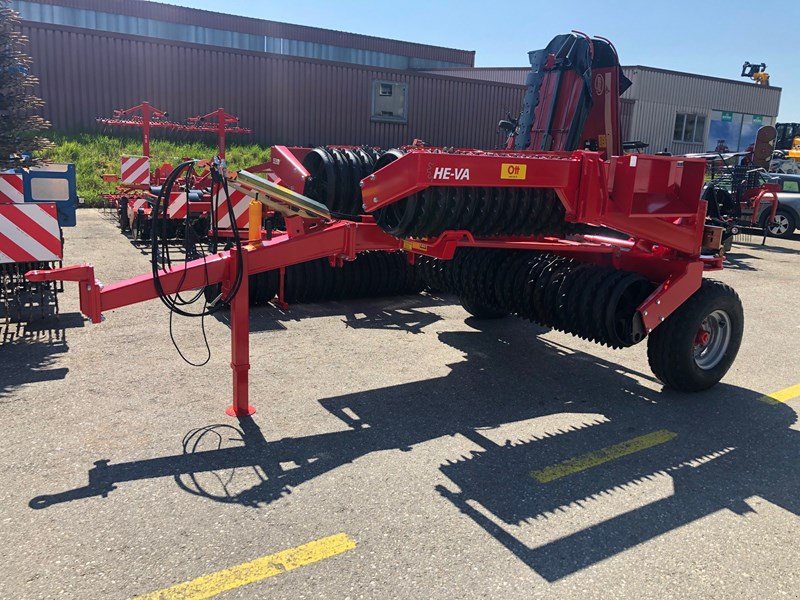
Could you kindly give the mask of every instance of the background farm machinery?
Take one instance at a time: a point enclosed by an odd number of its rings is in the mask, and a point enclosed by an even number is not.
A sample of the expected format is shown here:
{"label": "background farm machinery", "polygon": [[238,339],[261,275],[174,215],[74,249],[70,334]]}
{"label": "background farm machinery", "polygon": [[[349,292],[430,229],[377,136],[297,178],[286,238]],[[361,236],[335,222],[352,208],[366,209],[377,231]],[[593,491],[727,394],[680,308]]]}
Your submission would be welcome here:
{"label": "background farm machinery", "polygon": [[720,149],[713,152],[685,155],[694,158],[704,158],[707,162],[707,173],[711,176],[703,191],[703,198],[708,203],[707,224],[722,228],[722,245],[725,252],[730,251],[736,236],[750,236],[750,229],[759,228],[763,231],[762,244],[766,243],[766,237],[770,227],[774,225],[779,203],[778,194],[782,188],[775,175],[769,172],[774,165],[774,160],[777,131],[775,127],[768,125],[758,129],[755,142],[745,152],[725,152]]}
{"label": "background farm machinery", "polygon": [[[204,316],[230,306],[233,401],[227,412],[236,417],[253,413],[248,396],[250,303],[270,301],[275,295],[302,300],[344,297],[358,292],[382,294],[422,285],[458,294],[464,307],[477,318],[495,318],[511,314],[618,349],[648,339],[648,359],[658,379],[677,390],[697,391],[715,384],[731,366],[742,338],[743,312],[737,295],[727,286],[703,279],[703,272],[722,269],[721,228],[706,226],[706,202],[700,198],[706,165],[702,159],[638,155],[621,156],[617,101],[625,86],[614,47],[604,39],[571,33],[555,38],[544,51],[530,53],[532,68],[521,116],[507,122],[508,148],[496,151],[426,147],[420,143],[382,153],[365,148],[272,149],[270,164],[228,175],[220,164],[210,166],[215,186],[220,186],[228,212],[232,211],[231,194],[242,194],[248,199],[246,236],[232,219],[230,248],[196,258],[173,261],[155,220],[151,231],[152,273],[109,285],[98,282],[90,264],[28,273],[31,281],[66,280],[79,282],[81,311],[96,324],[108,310],[159,297],[174,314]],[[166,202],[182,174],[197,164],[188,160],[167,176],[154,204],[154,215],[164,214]],[[187,309],[193,300],[203,303],[200,312]]]}
{"label": "background farm machinery", "polygon": [[[30,269],[51,268],[60,265],[63,254],[63,239],[61,228],[75,226],[77,198],[74,165],[60,164],[47,164],[42,166],[0,173],[0,313],[4,324],[21,323],[58,310],[58,293],[62,288],[60,282],[28,282],[23,275]],[[8,331],[3,327],[4,336]]]}
{"label": "background farm machinery", "polygon": [[768,227],[774,221],[778,207],[778,193],[781,188],[780,184],[775,182],[764,169],[744,166],[735,166],[711,180],[706,186],[702,196],[708,203],[707,219],[709,223],[723,228],[722,241],[724,251],[730,251],[733,243],[737,236],[748,235],[749,229],[758,228],[762,230],[762,245],[766,240]]}
{"label": "background farm machinery", "polygon": [[[113,118],[97,118],[97,122],[107,127],[137,128],[142,132],[142,156],[123,155],[120,159],[120,174],[103,174],[103,180],[118,183],[116,192],[103,195],[111,208],[116,210],[121,231],[130,231],[134,241],[149,241],[153,218],[152,211],[153,203],[168,175],[173,169],[173,165],[164,163],[151,171],[150,154],[150,131],[156,129],[184,133],[214,133],[217,138],[217,161],[225,161],[227,134],[252,134],[252,130],[239,126],[239,119],[220,108],[210,113],[189,118],[183,123],[168,120],[168,113],[155,108],[146,101],[132,108],[114,111]],[[172,238],[178,238],[203,236],[208,229],[212,197],[210,170],[206,168],[198,171],[187,172],[181,189],[175,189],[166,200],[166,209],[161,226],[162,232]]]}

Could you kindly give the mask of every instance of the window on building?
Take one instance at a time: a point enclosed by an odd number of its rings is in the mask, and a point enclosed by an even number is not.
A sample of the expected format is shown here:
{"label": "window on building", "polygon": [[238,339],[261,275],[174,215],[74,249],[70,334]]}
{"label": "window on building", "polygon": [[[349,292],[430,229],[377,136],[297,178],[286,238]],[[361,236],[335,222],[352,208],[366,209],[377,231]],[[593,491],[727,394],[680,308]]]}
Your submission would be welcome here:
{"label": "window on building", "polygon": [[704,139],[706,118],[705,115],[678,113],[676,115],[673,138],[674,141],[683,142],[702,143]]}
{"label": "window on building", "polygon": [[398,122],[403,123],[407,123],[407,84],[402,83],[379,81],[373,81],[372,94],[372,120],[377,121]]}
{"label": "window on building", "polygon": [[782,191],[792,193],[800,193],[800,183],[796,180],[783,180]]}
{"label": "window on building", "polygon": [[714,150],[720,148],[727,152],[745,151],[750,145],[755,143],[757,134],[761,127],[773,124],[774,117],[766,115],[754,115],[722,110],[712,110],[709,115],[709,125],[708,142],[705,147],[709,150]]}

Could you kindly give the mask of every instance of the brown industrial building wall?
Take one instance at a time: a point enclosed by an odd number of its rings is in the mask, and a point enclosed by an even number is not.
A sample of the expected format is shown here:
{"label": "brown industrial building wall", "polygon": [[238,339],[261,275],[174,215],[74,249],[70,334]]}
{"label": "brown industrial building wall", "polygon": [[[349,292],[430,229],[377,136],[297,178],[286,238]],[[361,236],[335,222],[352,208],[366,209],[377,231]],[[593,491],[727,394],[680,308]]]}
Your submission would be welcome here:
{"label": "brown industrial building wall", "polygon": [[[23,22],[23,32],[30,40],[28,51],[33,60],[33,73],[40,78],[40,94],[47,104],[44,113],[57,130],[72,132],[97,130],[95,118],[147,100],[176,119],[202,114],[221,106],[240,117],[242,125],[254,129],[253,141],[268,144],[367,144],[389,147],[404,144],[418,137],[432,144],[493,148],[501,143],[495,124],[509,110],[516,111],[521,104],[523,87],[517,86],[277,55],[226,49],[80,29]],[[371,122],[372,82],[376,79],[408,83],[408,124]]]}

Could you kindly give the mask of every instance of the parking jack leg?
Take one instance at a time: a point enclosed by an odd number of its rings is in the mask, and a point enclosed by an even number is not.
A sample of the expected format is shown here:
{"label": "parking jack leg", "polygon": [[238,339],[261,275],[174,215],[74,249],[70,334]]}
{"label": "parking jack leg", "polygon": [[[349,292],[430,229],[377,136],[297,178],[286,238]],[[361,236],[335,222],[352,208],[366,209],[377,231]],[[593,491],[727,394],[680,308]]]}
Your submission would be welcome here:
{"label": "parking jack leg", "polygon": [[[249,360],[249,277],[245,274],[242,279],[241,286],[231,302],[231,360],[233,391],[233,403],[226,410],[226,414],[235,417],[242,417],[254,414],[256,410],[249,402],[248,382]],[[242,257],[246,260],[247,255],[246,251]],[[247,267],[244,263],[245,273],[247,273]]]}

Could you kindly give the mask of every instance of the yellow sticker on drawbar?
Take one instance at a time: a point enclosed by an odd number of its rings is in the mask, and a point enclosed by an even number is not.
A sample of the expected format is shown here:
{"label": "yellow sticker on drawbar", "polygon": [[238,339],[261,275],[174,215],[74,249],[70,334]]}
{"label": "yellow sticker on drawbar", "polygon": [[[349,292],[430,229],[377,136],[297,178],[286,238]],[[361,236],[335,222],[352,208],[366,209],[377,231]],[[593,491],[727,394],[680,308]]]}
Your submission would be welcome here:
{"label": "yellow sticker on drawbar", "polygon": [[526,178],[526,164],[504,163],[501,166],[501,170],[500,179],[509,179],[520,180]]}
{"label": "yellow sticker on drawbar", "polygon": [[426,251],[428,245],[417,242],[413,242],[408,240],[404,240],[402,245],[404,250],[408,251],[412,251],[416,250],[419,251]]}

